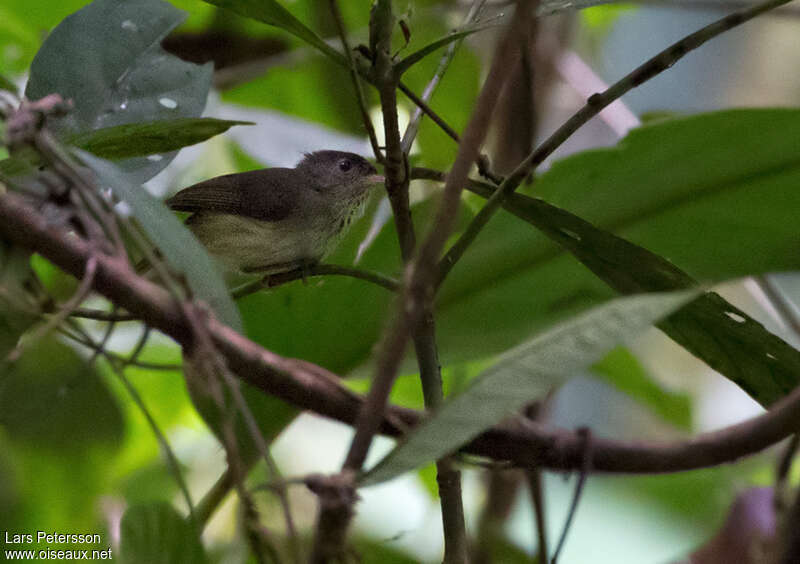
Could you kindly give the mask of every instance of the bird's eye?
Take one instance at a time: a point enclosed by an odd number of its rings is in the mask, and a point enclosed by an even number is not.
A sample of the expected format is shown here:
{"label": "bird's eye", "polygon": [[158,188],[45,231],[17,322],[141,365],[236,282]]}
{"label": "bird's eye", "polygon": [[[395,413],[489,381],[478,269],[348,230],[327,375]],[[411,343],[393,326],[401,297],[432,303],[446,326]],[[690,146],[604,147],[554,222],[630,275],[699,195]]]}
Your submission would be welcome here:
{"label": "bird's eye", "polygon": [[346,172],[350,170],[352,166],[352,164],[349,160],[345,159],[339,161],[338,166],[338,167],[342,172]]}

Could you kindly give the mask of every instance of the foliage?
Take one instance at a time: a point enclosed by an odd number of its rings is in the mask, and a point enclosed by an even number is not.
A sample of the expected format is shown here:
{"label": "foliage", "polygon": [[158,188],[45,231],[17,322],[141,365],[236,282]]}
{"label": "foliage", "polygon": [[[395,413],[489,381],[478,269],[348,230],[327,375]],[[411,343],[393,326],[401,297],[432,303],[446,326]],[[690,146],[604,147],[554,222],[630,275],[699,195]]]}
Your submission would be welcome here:
{"label": "foliage", "polygon": [[[534,402],[551,405],[550,394],[577,375],[590,372],[675,433],[691,431],[692,405],[686,394],[666,392],[623,344],[653,325],[768,408],[792,392],[800,373],[800,353],[731,303],[696,286],[757,274],[798,269],[796,226],[800,109],[741,109],[663,118],[635,130],[613,147],[584,151],[556,162],[509,198],[454,267],[435,296],[433,342],[447,397],[369,471],[361,473],[359,486],[376,484],[415,470],[435,495],[432,461],[444,459],[483,432]],[[216,319],[270,351],[247,359],[301,374],[307,384],[330,375],[361,377],[351,388],[369,391],[386,330],[405,311],[398,295],[356,277],[307,277],[233,301],[225,274],[176,216],[141,185],[163,171],[170,190],[186,183],[169,166],[180,150],[227,132],[243,145],[213,140],[198,149],[207,169],[222,161],[239,171],[259,166],[258,134],[285,140],[281,127],[295,127],[294,138],[331,136],[361,145],[364,129],[348,67],[327,2],[258,0],[124,0],[71,0],[64,2],[11,0],[0,7],[0,95],[14,99],[22,72],[29,71],[24,97],[34,101],[56,92],[71,103],[69,112],[43,121],[54,145],[8,145],[9,156],[0,161],[1,185],[39,197],[43,213],[87,199],[61,201],[47,175],[73,171],[72,185],[90,179],[98,189],[95,202],[122,232],[127,255],[139,256],[144,235],[156,249],[145,252],[162,267],[146,276],[165,285],[173,302],[186,298],[205,304]],[[244,479],[261,453],[254,428],[270,446],[297,416],[297,407],[262,392],[246,366],[235,368],[253,422],[234,400],[235,388],[215,396],[208,374],[235,367],[207,362],[206,336],[187,321],[192,349],[180,354],[174,343],[132,337],[120,348],[107,339],[122,326],[69,317],[70,309],[109,306],[79,293],[83,281],[101,290],[106,278],[73,282],[46,259],[0,238],[0,500],[0,528],[70,529],[77,514],[80,526],[106,533],[107,515],[97,509],[104,495],[128,506],[121,521],[120,556],[126,562],[207,562],[226,559],[222,554],[261,547],[290,555],[293,539],[260,535],[260,525],[280,531],[282,476],[267,474],[267,485]],[[506,22],[485,15],[454,30],[441,2],[420,2],[403,14],[395,5],[388,76],[376,71],[375,21],[391,2],[376,1],[371,18],[365,5],[340,3],[369,112],[386,101],[385,76],[420,94],[439,65],[439,53],[459,39],[503,34]],[[601,484],[624,499],[615,506],[620,515],[653,508],[682,535],[682,550],[711,532],[739,487],[764,466],[739,473],[714,470]],[[209,113],[237,119],[202,117],[214,75],[213,65],[188,63],[161,46],[167,36],[207,34],[286,39],[264,68],[226,87]],[[326,260],[405,281],[410,275],[398,247],[398,221],[372,222],[375,201]],[[489,59],[468,41],[458,50],[430,104],[459,133],[468,124]],[[438,180],[451,165],[458,147],[431,119],[423,120],[411,157],[421,178]],[[241,535],[215,553],[205,521],[235,484],[241,499]],[[417,375],[425,369],[410,352],[404,358],[391,401],[417,409],[432,408],[429,388],[421,395]],[[418,241],[437,228],[438,191],[415,181],[411,212]],[[411,556],[363,528],[354,542],[367,561],[409,561]],[[474,182],[475,195],[463,196],[449,244],[467,231],[495,186]],[[90,240],[80,222],[103,215],[86,203],[86,214],[48,219]],[[498,545],[511,562],[528,556],[502,533]],[[280,112],[275,131],[233,127],[273,119]],[[593,25],[604,28],[617,7],[594,11]],[[413,103],[398,93],[400,116],[414,112]],[[226,456],[208,475],[206,458]],[[645,528],[656,529],[655,517],[638,515]],[[99,221],[100,231],[114,244],[114,230]],[[282,157],[300,156],[287,139]],[[224,468],[221,490],[208,487]],[[559,10],[555,3],[541,3],[540,12]],[[263,489],[280,495],[262,500]],[[236,441],[227,440],[232,421]]]}

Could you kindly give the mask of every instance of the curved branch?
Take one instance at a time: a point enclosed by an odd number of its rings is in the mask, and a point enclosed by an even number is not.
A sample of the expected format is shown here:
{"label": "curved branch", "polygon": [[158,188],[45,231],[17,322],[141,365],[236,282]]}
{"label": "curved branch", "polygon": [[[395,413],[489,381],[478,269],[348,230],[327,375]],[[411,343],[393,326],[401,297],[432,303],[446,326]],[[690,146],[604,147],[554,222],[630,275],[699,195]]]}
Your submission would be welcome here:
{"label": "curved branch", "polygon": [[[658,443],[646,441],[621,441],[593,438],[591,468],[596,472],[639,473],[660,473],[690,470],[731,462],[764,449],[800,430],[800,387],[767,412],[742,423],[684,441]],[[284,358],[261,347],[213,319],[208,319],[208,332],[231,369],[239,377],[261,390],[296,406],[353,425],[364,399],[342,386],[335,375],[320,367],[301,360]],[[548,428],[543,425],[522,420],[511,420],[488,430],[463,447],[464,452],[497,460],[507,460],[518,466],[559,470],[579,470],[585,463],[585,439],[573,431]],[[107,298],[185,346],[191,345],[191,333],[179,304],[163,289],[136,274],[124,259],[95,253],[97,267],[92,287]],[[89,243],[52,224],[15,194],[0,196],[0,234],[16,244],[37,252],[73,276],[83,277],[93,253]],[[381,433],[399,437],[423,418],[421,412],[389,406],[381,423]]]}

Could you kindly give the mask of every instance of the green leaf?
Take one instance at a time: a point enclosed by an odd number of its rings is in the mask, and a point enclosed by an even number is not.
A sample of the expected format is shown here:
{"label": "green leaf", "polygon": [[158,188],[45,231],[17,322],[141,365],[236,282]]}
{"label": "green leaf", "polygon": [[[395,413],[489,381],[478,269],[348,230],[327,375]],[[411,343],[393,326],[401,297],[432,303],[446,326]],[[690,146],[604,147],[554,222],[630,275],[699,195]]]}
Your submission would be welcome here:
{"label": "green leaf", "polygon": [[199,538],[199,532],[191,523],[181,516],[169,505],[165,503],[133,506],[127,510],[121,522],[120,541],[121,560],[126,564],[199,564],[209,561]]}
{"label": "green leaf", "polygon": [[340,64],[346,66],[347,62],[344,56],[328,44],[275,0],[204,0],[207,2],[223,8],[232,10],[240,15],[260,21],[266,24],[284,29],[317,49]]}
{"label": "green leaf", "polygon": [[402,74],[410,68],[428,55],[443,47],[448,45],[453,42],[464,38],[477,32],[496,26],[498,24],[492,23],[477,23],[462,29],[455,31],[444,37],[440,38],[433,42],[405,57],[395,65],[395,71],[398,75]]}
{"label": "green leaf", "polygon": [[[559,161],[535,182],[536,196],[670,260],[650,263],[655,269],[673,262],[693,278],[707,283],[762,272],[798,269],[796,210],[800,208],[800,141],[795,134],[800,125],[800,111],[791,109],[725,111],[660,122],[635,130],[615,148],[594,150]],[[615,292],[546,237],[502,211],[494,217],[456,266],[443,286],[437,300],[437,327],[443,363],[480,358],[502,351],[539,328],[611,298]],[[758,393],[759,401],[768,405],[796,383],[796,361],[786,362],[797,353],[748,318],[715,353],[713,368],[726,372],[724,365],[751,354],[748,366],[762,365],[757,374],[747,378],[744,367],[733,372],[752,381],[751,393]],[[719,309],[725,303],[711,293],[701,299],[709,303],[683,323],[690,327],[718,327],[721,322],[732,332],[741,313],[736,309]],[[748,353],[741,345],[758,334],[763,340]],[[613,251],[614,260],[623,260],[626,253]],[[640,289],[654,289],[639,279]],[[781,360],[773,363],[767,352]],[[703,346],[713,345],[708,336]]]}
{"label": "green leaf", "polygon": [[593,374],[629,396],[637,400],[663,419],[686,431],[691,430],[692,419],[690,398],[685,394],[669,392],[654,382],[641,365],[636,357],[625,347],[617,347],[611,351],[602,359],[590,367]]}
{"label": "green leaf", "polygon": [[225,131],[234,125],[255,125],[251,122],[222,120],[211,118],[180,118],[142,123],[133,123],[94,130],[76,135],[69,141],[74,145],[104,159],[121,159],[169,152],[204,141]]}
{"label": "green leaf", "polygon": [[[74,101],[74,109],[65,117],[51,123],[62,140],[84,132],[128,124],[180,118],[198,117],[204,108],[212,74],[211,64],[200,67],[167,54],[159,45],[169,32],[185,19],[186,15],[162,0],[96,0],[89,5],[64,19],[47,38],[32,63],[26,96],[33,101],[54,92]],[[138,183],[147,180],[165,167],[175,155],[168,154],[158,161],[139,158],[119,164]]]}
{"label": "green leaf", "polygon": [[69,347],[54,339],[47,338],[28,344],[18,362],[0,367],[0,422],[14,439],[68,451],[99,443],[118,446],[123,437],[123,423],[121,413],[114,398],[96,372],[94,368]]}
{"label": "green leaf", "polygon": [[[759,323],[715,293],[708,293],[661,322],[658,326],[676,342],[738,385],[764,406],[768,406],[787,394],[800,382],[800,352],[767,330]],[[597,228],[579,217],[539,199],[513,193],[504,206],[507,210],[528,222],[572,254],[596,275],[617,291],[626,294],[648,291],[662,291],[693,287],[696,283],[693,278],[665,259],[616,235]],[[729,224],[726,241],[712,239],[710,247],[705,239],[697,239],[693,245],[705,248],[708,254],[706,262],[713,263],[723,248],[741,236],[735,222]],[[469,188],[487,198],[494,191],[491,186],[477,184]],[[762,181],[757,174],[746,179],[746,188],[757,190]],[[726,211],[720,204],[705,221],[706,225]],[[787,176],[800,178],[800,169],[789,162]],[[614,167],[616,157],[596,163],[597,168],[604,162]],[[781,173],[779,168],[764,173],[768,178]],[[763,218],[751,217],[747,223],[768,221],[768,217]],[[719,116],[713,113],[711,119],[693,121],[719,121]],[[599,168],[590,169],[587,174],[602,174]],[[566,161],[585,161],[587,157],[574,157]],[[686,229],[686,225],[672,227],[677,232]],[[772,225],[773,232],[780,232],[781,225]],[[758,257],[745,257],[748,262],[759,261]],[[727,181],[721,181],[723,191],[728,185]],[[751,236],[766,238],[763,232]],[[792,190],[789,184],[781,189]],[[637,166],[635,159],[629,166]],[[780,205],[780,198],[772,206]]]}
{"label": "green leaf", "polygon": [[494,365],[486,370],[463,392],[451,398],[428,419],[423,422],[399,445],[365,475],[360,484],[371,485],[388,480],[433,460],[437,460],[455,450],[475,436],[540,397],[572,376],[579,370],[596,362],[607,352],[621,341],[636,335],[660,318],[679,307],[695,296],[696,291],[679,292],[634,296],[615,300],[547,331],[503,354]]}
{"label": "green leaf", "polygon": [[220,320],[238,332],[242,332],[242,326],[238,311],[228,293],[227,287],[215,264],[204,248],[190,232],[165,205],[140,186],[133,183],[113,164],[76,148],[75,152],[82,161],[96,173],[101,183],[110,188],[118,198],[130,206],[133,214],[152,241],[156,243],[166,259],[175,270],[186,275],[188,284],[196,297],[206,302],[214,311]]}

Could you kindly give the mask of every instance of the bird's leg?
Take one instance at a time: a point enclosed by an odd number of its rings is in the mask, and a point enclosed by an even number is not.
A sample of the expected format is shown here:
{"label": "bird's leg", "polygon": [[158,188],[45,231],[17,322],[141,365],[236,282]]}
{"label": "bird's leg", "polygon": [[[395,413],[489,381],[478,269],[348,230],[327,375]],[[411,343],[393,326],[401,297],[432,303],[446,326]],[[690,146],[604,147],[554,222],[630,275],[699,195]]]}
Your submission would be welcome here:
{"label": "bird's leg", "polygon": [[300,267],[302,271],[302,280],[304,285],[307,285],[308,283],[307,279],[313,266],[315,266],[318,261],[311,259],[302,259]]}
{"label": "bird's leg", "polygon": [[280,263],[274,263],[269,265],[258,267],[246,267],[242,269],[242,272],[250,274],[265,272],[262,282],[263,287],[273,287],[272,281],[274,277],[280,283],[287,281],[286,278],[292,279],[291,273],[299,273],[304,284],[307,284],[307,279],[311,273],[311,269],[319,262],[315,259],[308,258],[298,259],[299,260]]}

